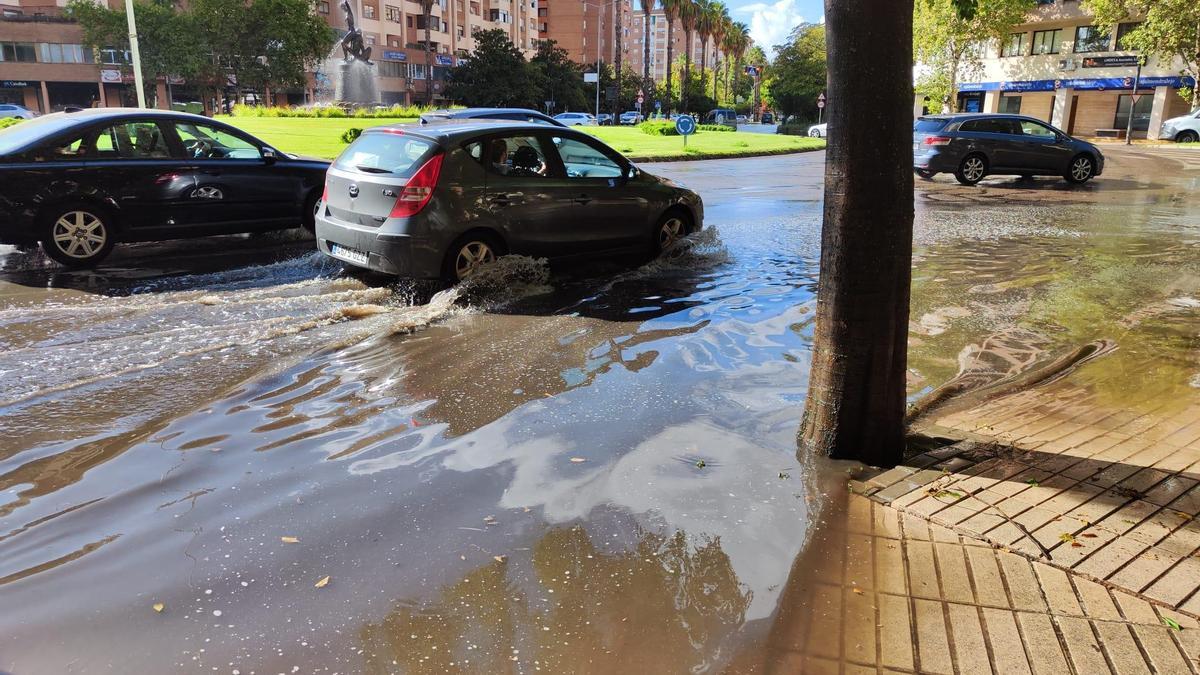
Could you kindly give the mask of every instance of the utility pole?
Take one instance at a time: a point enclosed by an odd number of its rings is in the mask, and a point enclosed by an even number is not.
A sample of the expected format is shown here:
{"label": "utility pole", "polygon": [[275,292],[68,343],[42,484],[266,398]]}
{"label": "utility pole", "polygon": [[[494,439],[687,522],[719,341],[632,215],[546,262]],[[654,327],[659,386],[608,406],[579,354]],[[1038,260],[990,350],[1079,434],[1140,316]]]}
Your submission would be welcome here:
{"label": "utility pole", "polygon": [[604,5],[601,3],[597,5],[597,15],[598,17],[596,31],[597,36],[596,51],[596,78],[595,101],[595,114],[597,118],[597,124],[599,124],[600,106],[601,43],[602,26]]}
{"label": "utility pole", "polygon": [[1139,56],[1137,62],[1137,68],[1133,84],[1133,87],[1130,98],[1130,106],[1127,118],[1126,139],[1126,146],[1131,145],[1132,139],[1133,121],[1135,109],[1139,98],[1138,92],[1142,67],[1144,58]]}
{"label": "utility pole", "polygon": [[146,103],[142,73],[134,9],[132,0],[125,0],[125,5],[129,35],[131,57],[134,72],[135,88],[139,108],[147,108]]}

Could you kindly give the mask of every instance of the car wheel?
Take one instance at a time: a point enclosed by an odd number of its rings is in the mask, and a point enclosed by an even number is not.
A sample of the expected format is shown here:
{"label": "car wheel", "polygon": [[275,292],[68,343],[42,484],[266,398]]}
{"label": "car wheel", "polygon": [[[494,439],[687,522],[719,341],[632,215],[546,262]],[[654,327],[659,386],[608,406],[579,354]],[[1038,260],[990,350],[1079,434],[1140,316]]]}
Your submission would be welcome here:
{"label": "car wheel", "polygon": [[984,156],[977,154],[971,154],[964,158],[955,173],[956,178],[961,184],[971,186],[975,185],[983,179],[987,173],[987,161]]}
{"label": "car wheel", "polygon": [[1095,169],[1095,164],[1093,158],[1088,155],[1078,155],[1072,160],[1064,177],[1069,182],[1076,184],[1081,184],[1086,182],[1093,177]]}
{"label": "car wheel", "polygon": [[84,268],[96,265],[109,254],[115,243],[114,219],[106,209],[94,205],[81,203],[61,206],[47,212],[43,221],[43,234],[40,243],[45,254],[62,265],[71,268]]}
{"label": "car wheel", "polygon": [[319,190],[313,190],[306,199],[303,207],[302,216],[302,227],[310,233],[315,231],[315,220],[321,206],[320,199],[321,195]]}
{"label": "car wheel", "polygon": [[652,243],[652,252],[655,257],[672,246],[680,239],[690,233],[691,229],[690,219],[681,211],[677,209],[666,212],[656,223]]}
{"label": "car wheel", "polygon": [[936,174],[936,172],[925,169],[914,169],[914,174],[925,180],[931,180]]}
{"label": "car wheel", "polygon": [[506,253],[503,243],[496,235],[486,232],[474,232],[460,237],[449,248],[443,266],[443,276],[446,281],[458,283],[468,278],[482,266],[493,263]]}
{"label": "car wheel", "polygon": [[812,137],[817,138],[821,137],[821,132],[817,129],[813,129],[809,131],[809,136]]}
{"label": "car wheel", "polygon": [[1194,131],[1186,130],[1181,132],[1177,135],[1175,140],[1180,143],[1191,143],[1200,142],[1200,134]]}

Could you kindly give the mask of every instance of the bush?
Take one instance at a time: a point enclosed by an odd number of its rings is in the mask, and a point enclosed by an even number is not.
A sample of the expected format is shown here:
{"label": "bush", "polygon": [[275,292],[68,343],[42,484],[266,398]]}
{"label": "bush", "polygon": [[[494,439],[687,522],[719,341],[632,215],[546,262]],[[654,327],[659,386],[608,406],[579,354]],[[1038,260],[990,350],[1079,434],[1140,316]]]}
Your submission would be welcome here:
{"label": "bush", "polygon": [[809,125],[805,124],[783,124],[777,126],[776,133],[780,134],[802,136],[807,136]]}
{"label": "bush", "polygon": [[728,132],[732,132],[736,130],[729,126],[710,124],[700,124],[696,126],[698,131]]}
{"label": "bush", "polygon": [[342,142],[348,144],[356,140],[362,133],[363,129],[354,127],[345,130],[340,136]]}
{"label": "bush", "polygon": [[0,130],[8,127],[13,126],[23,121],[21,118],[0,118]]}
{"label": "bush", "polygon": [[240,117],[279,118],[343,118],[366,119],[417,118],[422,114],[433,109],[428,107],[395,105],[390,107],[346,109],[330,105],[306,107],[250,106],[234,104],[231,115]]}
{"label": "bush", "polygon": [[644,133],[654,136],[674,136],[678,135],[674,121],[668,120],[651,120],[640,123],[637,127]]}

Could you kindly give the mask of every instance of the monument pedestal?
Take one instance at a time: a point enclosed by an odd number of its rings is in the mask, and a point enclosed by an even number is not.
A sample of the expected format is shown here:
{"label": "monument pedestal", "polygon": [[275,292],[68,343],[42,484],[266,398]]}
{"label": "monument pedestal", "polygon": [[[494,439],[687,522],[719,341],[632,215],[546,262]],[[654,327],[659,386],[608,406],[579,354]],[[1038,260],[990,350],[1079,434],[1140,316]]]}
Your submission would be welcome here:
{"label": "monument pedestal", "polygon": [[341,61],[338,65],[335,86],[335,100],[339,103],[346,104],[357,107],[378,105],[381,101],[378,89],[375,67],[357,59],[349,61]]}

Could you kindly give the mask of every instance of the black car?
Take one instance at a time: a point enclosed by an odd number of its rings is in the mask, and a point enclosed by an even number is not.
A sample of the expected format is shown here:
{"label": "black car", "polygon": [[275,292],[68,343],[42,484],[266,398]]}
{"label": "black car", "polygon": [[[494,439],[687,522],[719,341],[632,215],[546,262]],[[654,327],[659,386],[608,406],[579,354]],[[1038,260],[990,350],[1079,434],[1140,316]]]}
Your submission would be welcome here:
{"label": "black car", "polygon": [[335,160],[328,173],[325,194],[316,217],[316,241],[322,253],[360,267],[399,276],[460,280],[505,253],[550,257],[586,257],[619,252],[658,253],[678,238],[703,227],[703,204],[697,193],[638,169],[630,161],[590,135],[576,130],[529,123],[475,121],[459,123],[369,128]]}
{"label": "black car", "polygon": [[421,114],[420,119],[422,124],[451,121],[460,121],[475,119],[486,119],[515,121],[545,124],[555,126],[568,126],[551,117],[531,109],[511,108],[468,108],[464,109],[439,110]]}
{"label": "black car", "polygon": [[1095,145],[1075,138],[1035,118],[1020,115],[971,113],[921,116],[915,121],[913,132],[914,172],[927,179],[940,172],[953,173],[959,182],[965,185],[974,185],[988,175],[1016,175],[1027,177],[1042,175],[1061,176],[1071,183],[1083,183],[1103,172],[1104,156]]}
{"label": "black car", "polygon": [[158,110],[100,108],[47,115],[0,131],[0,244],[40,244],[49,257],[68,267],[91,267],[107,256],[116,242],[149,241],[311,226],[329,163],[290,156],[231,126],[198,115]]}

